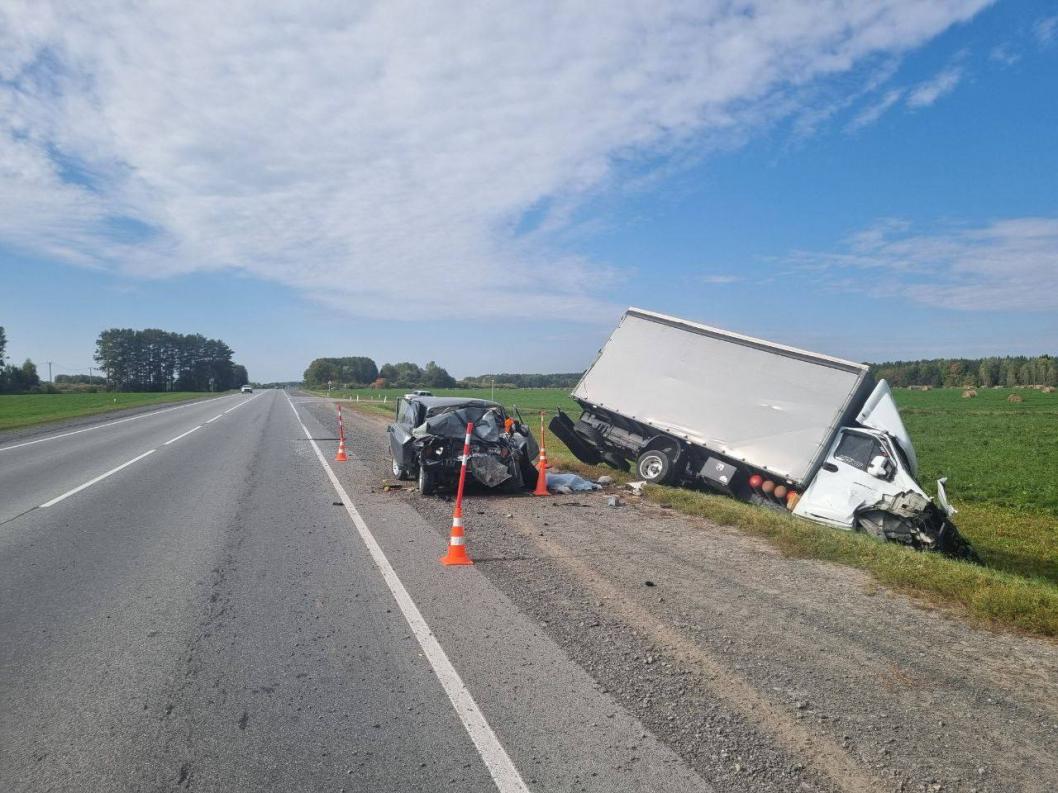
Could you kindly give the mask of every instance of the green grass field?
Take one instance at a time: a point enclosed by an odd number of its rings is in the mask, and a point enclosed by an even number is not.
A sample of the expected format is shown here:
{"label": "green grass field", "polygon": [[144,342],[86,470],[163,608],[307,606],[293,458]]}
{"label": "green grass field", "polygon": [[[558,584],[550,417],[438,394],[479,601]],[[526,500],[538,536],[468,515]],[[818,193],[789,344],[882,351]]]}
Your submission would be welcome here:
{"label": "green grass field", "polygon": [[93,393],[77,393],[0,395],[0,430],[18,428],[70,418],[92,415],[125,408],[181,401],[208,396],[198,392],[118,393],[97,392]]}
{"label": "green grass field", "polygon": [[[961,399],[961,389],[938,389],[927,392],[899,390],[894,393],[919,456],[921,483],[933,494],[936,479],[947,475],[949,496],[959,512],[955,522],[986,562],[983,568],[879,543],[710,494],[670,488],[649,488],[649,498],[681,511],[699,515],[764,536],[791,555],[825,559],[868,570],[882,583],[942,604],[958,604],[980,619],[1045,635],[1058,636],[1058,396],[1028,389],[979,390],[976,399]],[[495,399],[508,407],[518,405],[523,414],[560,407],[576,416],[578,408],[565,389],[496,389]],[[593,475],[612,470],[583,467],[555,438],[549,438],[549,458],[566,468]],[[386,404],[360,404],[360,409],[391,416],[403,389],[388,389]],[[476,390],[442,390],[435,393],[490,398],[490,389]],[[331,394],[345,398],[380,398],[380,391],[364,390]],[[1013,392],[1025,400],[1016,404],[1006,401]]]}

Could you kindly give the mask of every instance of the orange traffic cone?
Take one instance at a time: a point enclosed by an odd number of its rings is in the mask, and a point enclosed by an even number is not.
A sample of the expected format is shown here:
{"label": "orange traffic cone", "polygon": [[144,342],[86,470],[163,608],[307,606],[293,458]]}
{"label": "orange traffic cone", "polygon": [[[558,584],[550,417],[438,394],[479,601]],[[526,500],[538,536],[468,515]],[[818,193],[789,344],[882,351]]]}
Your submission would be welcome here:
{"label": "orange traffic cone", "polygon": [[549,466],[547,461],[545,443],[544,411],[540,411],[540,446],[539,457],[537,462],[538,476],[537,483],[533,495],[538,496],[546,496],[550,495],[547,486],[547,470]]}
{"label": "orange traffic cone", "polygon": [[335,458],[335,462],[344,462],[348,460],[346,452],[345,447],[344,437],[340,437],[339,442],[337,454]]}
{"label": "orange traffic cone", "polygon": [[469,565],[473,564],[466,551],[463,523],[462,503],[466,477],[467,463],[470,456],[470,445],[473,428],[473,422],[468,422],[466,433],[453,515],[448,552],[440,561],[445,565]]}
{"label": "orange traffic cone", "polygon": [[448,552],[440,561],[445,565],[469,565],[474,564],[467,554],[464,535],[461,504],[457,503],[453,515]]}
{"label": "orange traffic cone", "polygon": [[540,455],[537,463],[538,475],[537,483],[533,495],[538,496],[546,496],[550,495],[547,486],[547,470],[548,466],[545,449],[541,446]]}

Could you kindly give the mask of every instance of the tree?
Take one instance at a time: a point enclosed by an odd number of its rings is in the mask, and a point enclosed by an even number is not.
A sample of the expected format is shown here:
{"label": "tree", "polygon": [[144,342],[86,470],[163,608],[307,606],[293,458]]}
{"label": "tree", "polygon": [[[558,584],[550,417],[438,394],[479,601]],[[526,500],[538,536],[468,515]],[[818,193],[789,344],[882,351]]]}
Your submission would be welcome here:
{"label": "tree", "polygon": [[336,384],[352,386],[366,385],[375,381],[379,375],[379,371],[375,363],[371,358],[359,356],[352,357],[326,358],[318,358],[312,361],[304,374],[304,382],[310,387],[324,386],[329,382]]}
{"label": "tree", "polygon": [[423,371],[417,364],[410,362],[400,362],[395,364],[385,364],[379,371],[379,376],[387,380],[391,385],[408,388],[423,385]]}
{"label": "tree", "polygon": [[4,367],[4,362],[6,354],[6,333],[4,327],[0,326],[0,368]]}
{"label": "tree", "polygon": [[155,329],[138,330],[128,329],[110,329],[102,332],[97,340],[95,359],[104,370],[108,384],[116,390],[162,391],[175,390],[201,391],[210,390],[225,390],[236,387],[237,376],[231,348],[220,340],[206,338],[199,334],[186,335]]}
{"label": "tree", "polygon": [[454,378],[443,368],[438,365],[433,361],[429,361],[423,371],[422,384],[432,388],[450,388],[454,387],[456,383]]}
{"label": "tree", "polygon": [[12,389],[19,392],[30,390],[39,386],[40,382],[36,366],[31,359],[26,359],[20,367],[8,367],[11,377],[12,385],[16,386]]}

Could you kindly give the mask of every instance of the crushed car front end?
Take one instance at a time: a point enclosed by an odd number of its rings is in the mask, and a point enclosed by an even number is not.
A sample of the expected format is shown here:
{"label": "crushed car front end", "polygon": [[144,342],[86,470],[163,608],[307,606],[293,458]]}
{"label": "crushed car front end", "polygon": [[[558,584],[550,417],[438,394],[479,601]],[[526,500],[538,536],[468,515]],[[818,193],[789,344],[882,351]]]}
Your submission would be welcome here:
{"label": "crushed car front end", "polygon": [[491,489],[500,488],[512,490],[523,489],[536,473],[532,463],[538,446],[526,427],[516,424],[516,431],[506,432],[503,411],[496,406],[483,406],[475,404],[462,407],[450,407],[429,416],[414,432],[420,470],[420,489],[425,493],[451,489],[457,481],[461,465],[467,422],[474,424],[467,464],[469,482]]}

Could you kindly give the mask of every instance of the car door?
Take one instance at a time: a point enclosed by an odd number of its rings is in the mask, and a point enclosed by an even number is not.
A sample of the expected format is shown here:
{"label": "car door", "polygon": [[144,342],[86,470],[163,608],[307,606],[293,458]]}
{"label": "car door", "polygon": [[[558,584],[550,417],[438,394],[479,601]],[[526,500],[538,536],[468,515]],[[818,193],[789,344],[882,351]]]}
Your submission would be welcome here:
{"label": "car door", "polygon": [[418,461],[415,458],[414,439],[410,432],[416,426],[418,415],[418,405],[402,397],[398,402],[396,420],[388,427],[393,458],[400,466],[406,469],[414,468]]}

